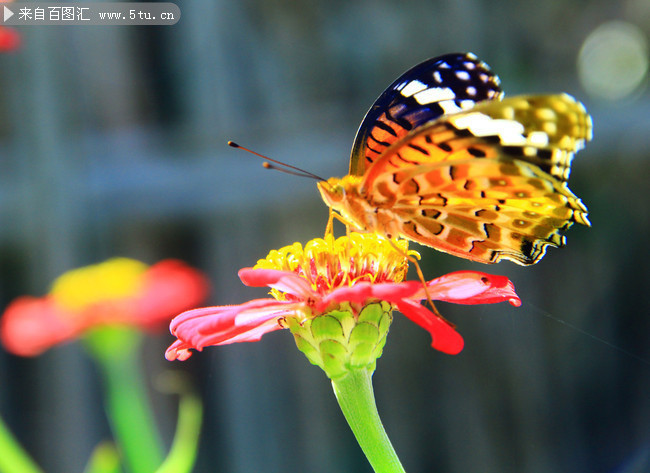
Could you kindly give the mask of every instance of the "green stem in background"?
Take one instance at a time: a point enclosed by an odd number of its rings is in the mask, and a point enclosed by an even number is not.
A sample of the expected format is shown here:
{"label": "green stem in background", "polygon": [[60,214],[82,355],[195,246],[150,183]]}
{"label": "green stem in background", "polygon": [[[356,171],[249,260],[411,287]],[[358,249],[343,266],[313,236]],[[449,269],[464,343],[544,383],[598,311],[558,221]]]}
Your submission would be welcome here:
{"label": "green stem in background", "polygon": [[121,467],[119,454],[114,444],[106,441],[100,443],[94,450],[86,467],[83,473],[123,473]]}
{"label": "green stem in background", "polygon": [[5,473],[43,473],[14,437],[2,419],[0,417],[0,472]]}
{"label": "green stem in background", "polygon": [[372,371],[365,369],[351,370],[345,375],[332,381],[333,389],[340,407],[360,446],[376,473],[401,473],[405,472],[385,431],[379,417],[375,402],[372,384]]}
{"label": "green stem in background", "polygon": [[196,394],[188,393],[182,395],[180,400],[178,418],[175,436],[169,453],[167,457],[156,473],[190,473],[194,465],[197,456],[203,409],[200,399]]}
{"label": "green stem in background", "polygon": [[106,327],[90,332],[85,338],[86,346],[100,367],[104,380],[104,390],[108,415],[118,446],[128,470],[133,473],[153,473],[163,461],[163,450],[154,419],[144,383],[145,377],[140,368],[140,348],[143,336],[136,329]]}

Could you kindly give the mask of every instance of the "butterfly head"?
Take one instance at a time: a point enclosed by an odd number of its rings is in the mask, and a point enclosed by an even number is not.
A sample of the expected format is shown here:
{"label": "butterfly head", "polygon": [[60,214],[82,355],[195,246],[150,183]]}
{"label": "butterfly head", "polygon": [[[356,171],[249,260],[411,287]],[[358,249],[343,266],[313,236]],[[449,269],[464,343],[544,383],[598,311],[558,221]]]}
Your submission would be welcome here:
{"label": "butterfly head", "polygon": [[363,218],[360,218],[361,213],[358,207],[365,202],[360,196],[362,181],[362,176],[347,175],[342,178],[331,178],[326,181],[322,181],[318,182],[318,188],[321,194],[323,201],[332,209],[338,212],[342,218],[354,226],[360,229],[365,229],[367,226]]}
{"label": "butterfly head", "polygon": [[341,207],[346,195],[346,190],[342,182],[342,179],[333,177],[325,181],[321,181],[317,183],[318,188],[325,203],[330,207],[337,210]]}

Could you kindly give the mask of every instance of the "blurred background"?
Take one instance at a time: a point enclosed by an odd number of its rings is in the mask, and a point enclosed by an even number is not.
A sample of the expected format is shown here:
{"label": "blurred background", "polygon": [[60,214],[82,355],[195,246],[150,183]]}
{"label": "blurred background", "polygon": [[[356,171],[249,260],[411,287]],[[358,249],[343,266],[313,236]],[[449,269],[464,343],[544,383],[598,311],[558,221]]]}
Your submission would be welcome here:
{"label": "blurred background", "polygon": [[[526,2],[503,0],[424,1],[196,0],[178,3],[183,16],[175,26],[145,27],[76,26],[22,27],[22,48],[0,58],[0,307],[22,294],[43,295],[54,277],[71,268],[122,255],[150,262],[176,256],[207,272],[214,286],[210,304],[240,303],[266,292],[244,287],[235,273],[278,247],[323,235],[327,214],[313,181],[266,171],[255,158],[225,146],[228,139],[325,177],[345,175],[355,131],[374,99],[403,71],[427,58],[451,52],[473,51],[500,75],[506,95],[568,91],[583,101],[595,119],[594,140],[575,159],[570,185],[589,207],[593,228],[571,228],[565,249],[552,249],[540,264],[525,269],[506,262],[491,268],[423,248],[423,268],[428,279],[462,268],[507,275],[514,281],[524,306],[437,306],[465,337],[466,349],[454,358],[431,350],[428,333],[397,315],[373,380],[380,414],[406,470],[412,472],[585,472],[650,473],[650,254],[649,250],[650,98],[648,83],[650,4],[647,0],[601,0]],[[339,410],[326,377],[297,351],[290,334],[280,330],[255,343],[207,349],[186,362],[165,362],[163,352],[173,338],[166,333],[147,341],[145,359],[161,428],[170,442],[175,422],[175,401],[153,389],[155,378],[168,369],[189,371],[207,406],[196,472],[371,472]],[[95,444],[109,436],[97,372],[78,344],[69,344],[32,359],[15,358],[0,349],[0,414],[47,472],[81,472]]]}

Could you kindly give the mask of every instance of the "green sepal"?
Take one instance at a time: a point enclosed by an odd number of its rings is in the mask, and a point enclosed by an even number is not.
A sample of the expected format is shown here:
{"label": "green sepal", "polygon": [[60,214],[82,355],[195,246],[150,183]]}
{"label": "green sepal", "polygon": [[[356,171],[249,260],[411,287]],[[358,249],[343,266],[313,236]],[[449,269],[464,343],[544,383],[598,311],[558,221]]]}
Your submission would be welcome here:
{"label": "green sepal", "polygon": [[383,300],[365,305],[360,310],[356,310],[348,303],[343,303],[336,309],[300,322],[296,318],[287,317],[286,322],[293,335],[298,349],[306,355],[309,361],[324,370],[330,379],[336,379],[345,375],[351,370],[365,369],[374,372],[376,361],[381,355],[392,319],[392,306]]}

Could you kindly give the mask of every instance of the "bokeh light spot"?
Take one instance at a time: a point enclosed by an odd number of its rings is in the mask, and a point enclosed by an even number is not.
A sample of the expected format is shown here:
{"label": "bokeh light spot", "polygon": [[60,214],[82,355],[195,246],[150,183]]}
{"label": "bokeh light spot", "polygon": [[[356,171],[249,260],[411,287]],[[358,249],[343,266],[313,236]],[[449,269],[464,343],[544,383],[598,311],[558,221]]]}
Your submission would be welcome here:
{"label": "bokeh light spot", "polygon": [[618,20],[605,23],[594,30],[586,39],[580,51],[578,58],[578,73],[582,84],[586,91],[592,95],[612,100],[622,99],[630,95],[639,89],[643,83],[649,68],[648,53],[648,41],[642,30],[630,23]]}

